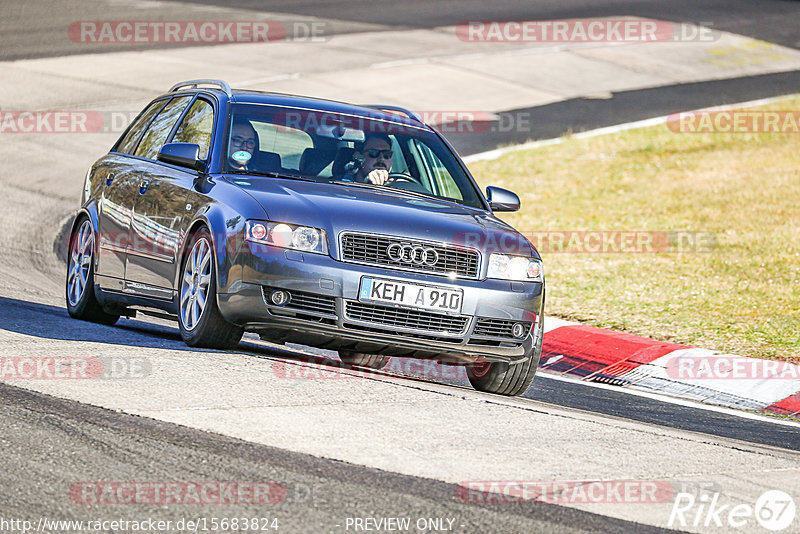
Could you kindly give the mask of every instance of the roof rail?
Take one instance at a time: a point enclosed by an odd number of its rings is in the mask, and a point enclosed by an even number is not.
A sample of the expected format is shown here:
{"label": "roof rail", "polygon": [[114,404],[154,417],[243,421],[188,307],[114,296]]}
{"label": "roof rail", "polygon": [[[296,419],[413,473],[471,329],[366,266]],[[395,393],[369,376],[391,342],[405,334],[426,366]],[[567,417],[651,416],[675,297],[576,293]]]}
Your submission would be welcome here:
{"label": "roof rail", "polygon": [[390,105],[364,105],[363,107],[379,110],[391,111],[401,113],[418,122],[425,124],[421,117],[416,113],[412,111],[402,107]]}
{"label": "roof rail", "polygon": [[225,81],[213,79],[197,79],[195,80],[190,80],[178,83],[170,88],[169,92],[173,92],[181,88],[186,87],[197,88],[199,84],[213,85],[223,90],[229,97],[233,97],[230,85]]}

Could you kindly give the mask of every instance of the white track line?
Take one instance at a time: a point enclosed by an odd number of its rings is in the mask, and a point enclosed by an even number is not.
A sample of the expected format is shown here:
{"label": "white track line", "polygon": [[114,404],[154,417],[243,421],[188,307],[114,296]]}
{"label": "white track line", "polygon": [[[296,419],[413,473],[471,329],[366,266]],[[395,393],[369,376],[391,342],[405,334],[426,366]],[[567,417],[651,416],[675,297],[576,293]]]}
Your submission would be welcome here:
{"label": "white track line", "polygon": [[[653,118],[606,127],[551,139],[539,140],[491,150],[467,156],[461,159],[466,163],[470,163],[478,161],[493,160],[511,152],[532,149],[562,143],[568,139],[580,139],[621,132],[623,131],[658,125],[666,122],[669,116],[661,116]],[[760,106],[798,97],[800,93],[749,101],[740,103],[703,108],[687,111],[719,111]]]}

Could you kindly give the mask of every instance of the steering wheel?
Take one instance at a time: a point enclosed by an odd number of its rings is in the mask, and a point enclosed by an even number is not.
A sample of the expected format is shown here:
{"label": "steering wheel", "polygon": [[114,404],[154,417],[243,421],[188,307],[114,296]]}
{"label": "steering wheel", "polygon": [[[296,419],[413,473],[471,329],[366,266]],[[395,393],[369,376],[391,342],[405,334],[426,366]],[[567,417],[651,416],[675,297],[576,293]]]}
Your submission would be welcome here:
{"label": "steering wheel", "polygon": [[403,182],[409,182],[417,185],[422,186],[422,184],[418,179],[407,173],[397,172],[391,172],[388,176],[388,182],[390,179],[393,183],[388,185],[392,185],[398,181]]}

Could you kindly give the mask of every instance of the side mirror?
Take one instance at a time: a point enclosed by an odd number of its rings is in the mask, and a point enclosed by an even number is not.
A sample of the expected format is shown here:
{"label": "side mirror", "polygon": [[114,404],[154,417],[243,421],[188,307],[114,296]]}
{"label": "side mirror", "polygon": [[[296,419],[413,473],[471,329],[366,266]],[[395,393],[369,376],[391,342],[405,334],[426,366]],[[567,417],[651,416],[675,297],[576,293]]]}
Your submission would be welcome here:
{"label": "side mirror", "polygon": [[505,189],[492,186],[486,188],[487,199],[492,210],[496,212],[513,212],[519,210],[520,206],[520,201],[518,196],[514,193]]}
{"label": "side mirror", "polygon": [[195,170],[203,170],[205,166],[205,162],[199,159],[199,145],[192,143],[168,143],[162,147],[157,156],[157,160],[167,163],[189,168]]}

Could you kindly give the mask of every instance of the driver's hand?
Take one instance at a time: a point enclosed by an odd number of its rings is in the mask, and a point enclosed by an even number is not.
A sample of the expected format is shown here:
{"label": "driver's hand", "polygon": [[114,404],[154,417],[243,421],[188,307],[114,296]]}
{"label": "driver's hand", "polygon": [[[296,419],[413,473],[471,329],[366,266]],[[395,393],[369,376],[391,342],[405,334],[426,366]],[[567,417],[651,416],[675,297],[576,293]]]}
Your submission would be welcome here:
{"label": "driver's hand", "polygon": [[386,184],[389,179],[389,171],[382,169],[375,169],[369,173],[366,178],[366,182],[368,182],[377,185],[382,185]]}

